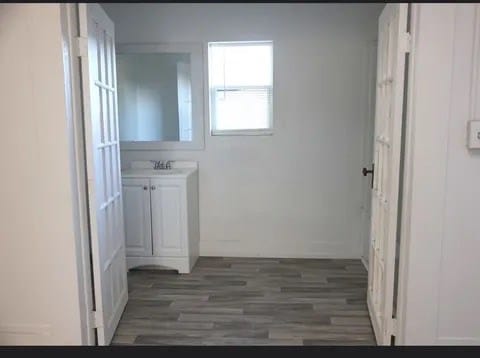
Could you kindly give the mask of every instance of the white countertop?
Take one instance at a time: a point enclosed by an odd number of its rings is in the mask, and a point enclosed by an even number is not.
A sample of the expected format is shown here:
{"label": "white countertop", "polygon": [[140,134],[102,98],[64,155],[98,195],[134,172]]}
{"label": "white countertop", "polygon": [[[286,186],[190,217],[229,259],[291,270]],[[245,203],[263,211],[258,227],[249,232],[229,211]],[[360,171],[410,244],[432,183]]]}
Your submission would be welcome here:
{"label": "white countertop", "polygon": [[156,169],[130,168],[131,169],[122,170],[121,175],[125,178],[148,178],[152,177],[179,178],[186,178],[197,170],[196,168],[183,168],[161,169]]}
{"label": "white countertop", "polygon": [[127,178],[149,178],[153,177],[158,178],[185,178],[192,174],[198,170],[198,165],[196,162],[186,161],[172,161],[172,169],[153,169],[153,163],[150,161],[134,161],[130,164],[130,168],[123,169],[121,172],[122,177]]}

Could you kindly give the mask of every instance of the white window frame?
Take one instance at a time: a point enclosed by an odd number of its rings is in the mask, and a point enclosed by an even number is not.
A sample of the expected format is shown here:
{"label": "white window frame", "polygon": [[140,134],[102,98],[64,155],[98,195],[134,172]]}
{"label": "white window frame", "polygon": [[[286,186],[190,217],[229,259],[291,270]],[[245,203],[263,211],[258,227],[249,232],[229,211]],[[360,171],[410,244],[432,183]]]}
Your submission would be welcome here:
{"label": "white window frame", "polygon": [[[214,136],[227,135],[273,135],[273,87],[274,83],[273,62],[273,41],[270,40],[266,41],[232,41],[212,42],[208,42],[208,95],[209,115],[210,135]],[[233,86],[221,87],[221,89],[232,90],[239,90],[247,88],[252,89],[265,88],[270,91],[269,115],[268,122],[268,128],[246,129],[234,129],[220,130],[215,128],[215,120],[214,116],[215,112],[215,101],[213,100],[218,92],[219,87],[214,87],[210,86],[211,80],[211,58],[210,49],[212,45],[217,46],[233,46],[256,45],[254,44],[262,45],[267,44],[271,46],[272,70],[272,86]]]}

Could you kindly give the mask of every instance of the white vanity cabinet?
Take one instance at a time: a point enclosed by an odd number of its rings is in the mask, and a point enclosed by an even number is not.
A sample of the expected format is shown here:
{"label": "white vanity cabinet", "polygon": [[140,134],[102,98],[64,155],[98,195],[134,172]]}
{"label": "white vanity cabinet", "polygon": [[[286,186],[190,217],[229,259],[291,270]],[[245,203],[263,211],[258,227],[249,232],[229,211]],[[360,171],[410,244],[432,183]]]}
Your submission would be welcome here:
{"label": "white vanity cabinet", "polygon": [[198,172],[196,168],[185,168],[168,170],[132,169],[122,172],[122,180],[125,223],[127,263],[127,268],[146,265],[157,265],[169,269],[176,269],[180,273],[189,273],[193,267],[199,255],[198,181]]}

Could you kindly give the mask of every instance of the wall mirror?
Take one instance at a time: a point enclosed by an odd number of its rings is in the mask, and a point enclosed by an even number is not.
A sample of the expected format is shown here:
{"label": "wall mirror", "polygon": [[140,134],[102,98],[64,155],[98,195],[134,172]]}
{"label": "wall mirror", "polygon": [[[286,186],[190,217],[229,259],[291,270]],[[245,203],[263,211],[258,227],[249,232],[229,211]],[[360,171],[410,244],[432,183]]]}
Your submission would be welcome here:
{"label": "wall mirror", "polygon": [[202,45],[194,43],[164,43],[162,44],[117,44],[116,49],[116,64],[118,95],[118,109],[120,146],[122,150],[183,150],[204,149],[203,114],[203,78]]}

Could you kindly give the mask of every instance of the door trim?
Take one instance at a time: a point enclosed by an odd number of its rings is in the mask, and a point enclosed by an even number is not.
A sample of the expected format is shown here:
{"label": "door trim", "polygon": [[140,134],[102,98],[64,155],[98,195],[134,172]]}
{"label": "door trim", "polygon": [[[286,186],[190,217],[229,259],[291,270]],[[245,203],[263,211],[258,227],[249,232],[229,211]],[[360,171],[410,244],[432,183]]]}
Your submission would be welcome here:
{"label": "door trim", "polygon": [[402,345],[404,340],[405,314],[407,289],[410,236],[409,232],[411,215],[412,187],[413,169],[413,160],[412,156],[415,140],[414,136],[415,102],[414,89],[415,91],[415,61],[416,45],[419,31],[418,24],[418,16],[420,9],[418,4],[409,4],[410,44],[410,49],[408,61],[408,80],[405,124],[405,136],[404,141],[405,145],[404,158],[403,189],[402,193],[403,197],[403,202],[401,210],[400,223],[402,229],[400,235],[398,278],[396,318],[397,324],[396,330],[395,345]]}
{"label": "door trim", "polygon": [[90,256],[90,242],[88,210],[88,198],[86,188],[86,169],[83,126],[81,74],[79,58],[75,52],[75,41],[79,33],[78,14],[78,4],[60,4],[61,13],[60,15],[62,28],[65,88],[65,93],[67,106],[66,111],[66,120],[70,122],[70,129],[69,133],[71,172],[73,190],[72,195],[75,206],[73,214],[73,219],[75,227],[78,289],[79,300],[81,345],[96,345],[96,334],[91,313],[94,309],[94,302],[91,261]]}

